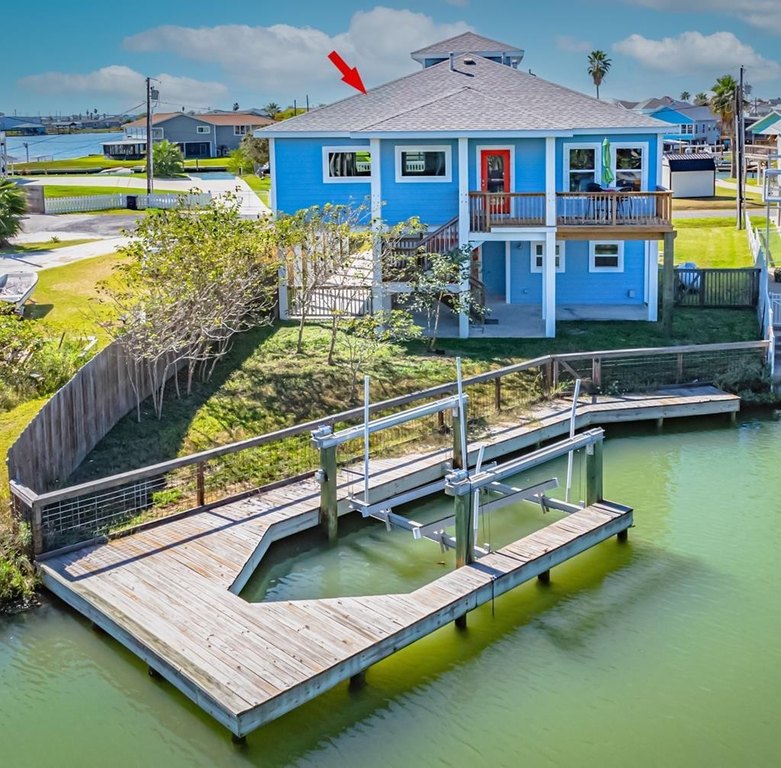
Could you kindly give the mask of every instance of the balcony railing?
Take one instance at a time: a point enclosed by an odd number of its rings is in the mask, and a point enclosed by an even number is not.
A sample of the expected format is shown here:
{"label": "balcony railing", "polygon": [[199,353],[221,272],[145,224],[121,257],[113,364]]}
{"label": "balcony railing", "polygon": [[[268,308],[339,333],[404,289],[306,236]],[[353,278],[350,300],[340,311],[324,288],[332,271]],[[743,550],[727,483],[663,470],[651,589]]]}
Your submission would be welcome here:
{"label": "balcony railing", "polygon": [[[610,226],[667,227],[671,224],[672,208],[672,194],[669,190],[646,192],[615,190],[607,190],[598,192],[556,192],[557,227]],[[470,229],[474,232],[489,232],[495,228],[510,227],[511,228],[545,226],[545,193],[504,193],[470,192]]]}

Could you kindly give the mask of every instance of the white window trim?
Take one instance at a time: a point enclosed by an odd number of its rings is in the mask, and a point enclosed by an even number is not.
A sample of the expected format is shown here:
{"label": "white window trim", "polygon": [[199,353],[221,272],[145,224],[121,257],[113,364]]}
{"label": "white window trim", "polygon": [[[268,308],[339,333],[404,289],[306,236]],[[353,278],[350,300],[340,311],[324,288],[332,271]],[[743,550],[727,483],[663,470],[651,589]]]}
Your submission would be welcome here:
{"label": "white window trim", "polygon": [[[365,183],[370,184],[374,170],[378,160],[371,151],[370,145],[338,145],[334,146],[322,146],[322,167],[323,183],[336,184],[351,183]],[[334,178],[329,176],[329,169],[328,156],[329,152],[360,152],[370,153],[372,174],[365,176],[343,177]]]}
{"label": "white window trim", "polygon": [[196,127],[196,133],[202,135],[211,133],[211,126],[205,125],[199,125],[197,126]]}
{"label": "white window trim", "polygon": [[[546,245],[545,241],[535,241],[530,243],[530,273],[543,273],[544,260],[543,265],[537,266],[537,257],[541,255],[544,259]],[[558,273],[564,273],[566,269],[566,241],[557,240],[556,245],[558,249],[558,264],[554,270]],[[536,253],[539,248],[540,253]]]}
{"label": "white window trim", "polygon": [[515,181],[515,145],[506,145],[482,144],[475,147],[475,163],[477,191],[482,190],[482,170],[481,155],[483,150],[509,150],[510,154],[510,176],[509,193],[516,192]]}
{"label": "white window trim", "polygon": [[563,169],[564,173],[562,181],[563,189],[566,193],[570,191],[570,150],[577,149],[593,149],[595,152],[595,182],[601,185],[602,173],[602,144],[590,142],[574,142],[563,144]]}
{"label": "white window trim", "polygon": [[[452,183],[452,147],[449,145],[396,145],[395,150],[395,183]],[[445,176],[403,176],[401,172],[402,156],[403,152],[445,152]]]}
{"label": "white window trim", "polygon": [[234,136],[244,136],[251,133],[251,126],[247,125],[234,125],[233,128]]}
{"label": "white window trim", "polygon": [[[589,273],[596,273],[609,272],[616,273],[620,273],[624,271],[624,241],[600,240],[594,240],[589,242]],[[618,267],[599,267],[595,265],[595,259],[596,255],[595,250],[597,245],[617,245]]]}
{"label": "white window trim", "polygon": [[[637,141],[635,142],[627,141],[625,142],[611,142],[611,160],[613,173],[617,178],[617,149],[626,148],[640,148],[642,151],[642,161],[640,178],[641,180],[640,191],[647,191],[648,189],[649,142]],[[657,184],[662,182],[658,179]]]}

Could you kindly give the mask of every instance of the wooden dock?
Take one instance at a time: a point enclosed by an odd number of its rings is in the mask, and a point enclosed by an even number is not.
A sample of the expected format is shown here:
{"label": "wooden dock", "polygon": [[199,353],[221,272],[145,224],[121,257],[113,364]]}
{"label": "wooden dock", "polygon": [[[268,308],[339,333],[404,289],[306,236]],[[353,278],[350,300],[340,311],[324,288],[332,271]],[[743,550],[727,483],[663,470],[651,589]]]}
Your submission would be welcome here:
{"label": "wooden dock", "polygon": [[[632,524],[632,510],[601,499],[538,531],[407,594],[249,604],[238,595],[272,542],[318,525],[320,486],[310,478],[232,503],[169,520],[105,543],[51,554],[38,560],[44,585],[123,644],[238,737],[296,707],[476,607],[614,535],[622,535]],[[599,403],[581,402],[577,426],[738,411],[739,399],[709,387],[626,397],[600,397]],[[437,452],[370,461],[370,500],[380,501],[444,477],[447,452]],[[545,406],[523,421],[495,427],[485,441],[485,459],[498,458],[568,431],[569,404],[563,401]],[[340,474],[340,514],[348,511],[347,490],[355,477]]]}

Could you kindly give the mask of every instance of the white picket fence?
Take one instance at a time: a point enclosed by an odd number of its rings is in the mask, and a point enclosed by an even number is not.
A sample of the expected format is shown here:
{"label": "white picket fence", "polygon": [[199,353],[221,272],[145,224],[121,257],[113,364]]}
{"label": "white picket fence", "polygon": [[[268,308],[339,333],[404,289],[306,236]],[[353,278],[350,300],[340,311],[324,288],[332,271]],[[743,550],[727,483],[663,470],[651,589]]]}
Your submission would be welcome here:
{"label": "white picket fence", "polygon": [[72,197],[50,198],[44,197],[44,206],[46,214],[76,213],[121,208],[126,208],[127,198],[126,194],[113,194]]}
{"label": "white picket fence", "polygon": [[775,385],[776,373],[775,347],[776,343],[776,328],[781,320],[781,300],[778,295],[771,292],[769,286],[770,278],[766,252],[762,240],[752,223],[750,217],[747,212],[745,222],[749,243],[756,267],[760,268],[759,300],[757,306],[758,317],[763,338],[769,341],[768,352],[768,363],[771,379]]}
{"label": "white picket fence", "polygon": [[[45,210],[47,214],[75,213],[127,208],[128,193],[55,198],[45,198]],[[213,196],[209,193],[192,193],[183,195],[174,193],[157,193],[152,195],[144,194],[131,195],[136,198],[136,206],[139,211],[148,208],[160,208],[167,209],[179,207],[194,208],[209,206]]]}

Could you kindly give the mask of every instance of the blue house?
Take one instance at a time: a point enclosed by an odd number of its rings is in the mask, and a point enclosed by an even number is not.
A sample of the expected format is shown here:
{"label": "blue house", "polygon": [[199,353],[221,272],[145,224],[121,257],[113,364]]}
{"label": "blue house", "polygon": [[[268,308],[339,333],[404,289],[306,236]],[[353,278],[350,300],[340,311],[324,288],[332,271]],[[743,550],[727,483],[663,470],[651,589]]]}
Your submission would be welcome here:
{"label": "blue house", "polygon": [[[524,51],[468,32],[411,54],[424,67],[415,73],[344,100],[257,131],[256,136],[269,138],[271,162],[271,206],[274,213],[290,213],[319,203],[370,204],[373,219],[394,224],[416,215],[430,227],[422,246],[472,246],[471,276],[459,286],[463,292],[481,288],[492,317],[491,335],[555,337],[556,318],[657,320],[659,240],[666,240],[665,254],[672,259],[671,193],[657,187],[661,180],[662,138],[668,124],[559,86],[518,69]],[[377,278],[373,287],[375,305],[390,306],[393,294],[404,290],[404,286]],[[470,320],[464,314],[453,331],[462,337],[470,334]],[[285,286],[279,303],[285,313]]]}
{"label": "blue house", "polygon": [[682,144],[687,144],[695,146],[712,145],[719,143],[721,136],[717,118],[707,106],[699,106],[691,105],[686,102],[677,102],[673,105],[663,107],[652,112],[650,116],[667,123],[671,124],[664,136],[665,140]]}

